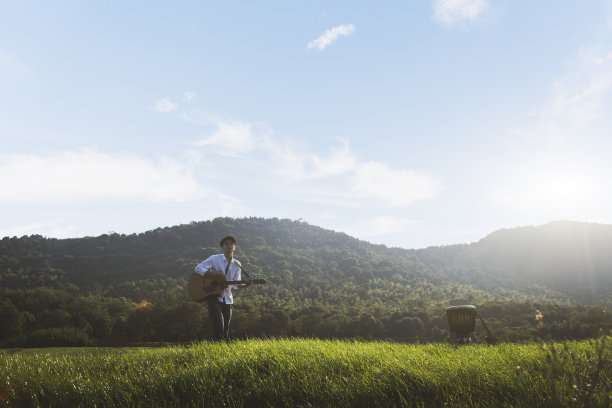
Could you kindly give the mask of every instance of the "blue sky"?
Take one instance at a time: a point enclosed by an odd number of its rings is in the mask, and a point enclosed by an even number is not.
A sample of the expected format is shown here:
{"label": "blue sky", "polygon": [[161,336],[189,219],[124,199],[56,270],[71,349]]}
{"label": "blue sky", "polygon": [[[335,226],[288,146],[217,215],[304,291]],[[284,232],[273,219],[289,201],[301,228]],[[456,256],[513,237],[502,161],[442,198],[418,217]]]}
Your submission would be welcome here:
{"label": "blue sky", "polygon": [[612,114],[612,1],[421,0],[417,1],[226,1],[113,1],[1,2],[0,13],[0,236],[40,235],[57,238],[95,236],[113,231],[127,234],[224,216],[289,218],[341,232],[374,243],[410,248],[473,242],[498,229],[541,224],[560,219],[612,224]]}

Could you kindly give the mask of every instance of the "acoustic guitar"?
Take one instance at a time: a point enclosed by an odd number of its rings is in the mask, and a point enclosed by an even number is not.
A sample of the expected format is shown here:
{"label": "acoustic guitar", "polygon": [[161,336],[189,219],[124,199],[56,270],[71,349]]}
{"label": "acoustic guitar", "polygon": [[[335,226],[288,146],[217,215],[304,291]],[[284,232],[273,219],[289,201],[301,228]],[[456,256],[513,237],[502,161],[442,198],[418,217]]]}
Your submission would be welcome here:
{"label": "acoustic guitar", "polygon": [[187,290],[188,294],[193,301],[200,303],[212,298],[220,297],[227,286],[232,285],[237,285],[249,283],[256,284],[265,284],[265,279],[254,279],[231,281],[226,281],[225,276],[223,272],[215,271],[207,271],[203,276],[194,272],[188,281]]}

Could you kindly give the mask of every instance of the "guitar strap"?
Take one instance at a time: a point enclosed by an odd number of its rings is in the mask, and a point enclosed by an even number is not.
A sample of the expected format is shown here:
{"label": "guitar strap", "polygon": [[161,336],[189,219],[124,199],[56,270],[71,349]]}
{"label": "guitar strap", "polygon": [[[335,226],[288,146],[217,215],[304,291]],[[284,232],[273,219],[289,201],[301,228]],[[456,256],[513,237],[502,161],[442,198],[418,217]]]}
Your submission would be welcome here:
{"label": "guitar strap", "polygon": [[251,279],[250,275],[244,270],[240,264],[239,263],[239,267],[242,274],[243,273],[245,276],[246,274],[247,279]]}
{"label": "guitar strap", "polygon": [[[250,278],[250,275],[245,271],[244,271],[240,265],[241,264],[238,264],[241,272],[245,274],[247,278],[251,279]],[[225,275],[227,276],[227,273],[231,262],[228,262],[228,266],[227,264],[225,271]]]}

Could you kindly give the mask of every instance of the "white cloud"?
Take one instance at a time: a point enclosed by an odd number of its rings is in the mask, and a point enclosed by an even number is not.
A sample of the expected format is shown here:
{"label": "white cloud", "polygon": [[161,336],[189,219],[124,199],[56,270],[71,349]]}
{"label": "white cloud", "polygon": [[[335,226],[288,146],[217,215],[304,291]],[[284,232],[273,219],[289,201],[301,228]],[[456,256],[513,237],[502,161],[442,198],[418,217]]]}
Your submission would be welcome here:
{"label": "white cloud", "polygon": [[352,152],[349,147],[348,142],[342,140],[343,146],[338,149],[333,149],[330,155],[326,157],[311,153],[305,148],[297,145],[291,142],[280,143],[269,137],[267,137],[261,147],[266,150],[274,164],[273,171],[277,174],[284,176],[295,182],[307,180],[315,180],[348,173],[354,170],[358,163],[357,158]]}
{"label": "white cloud", "polygon": [[[297,150],[295,146],[287,144],[280,147],[272,141],[268,144],[274,165],[272,171],[286,177],[296,186],[303,185],[309,201],[318,202],[320,198],[339,204],[357,200],[362,205],[367,201],[371,204],[388,207],[409,205],[417,201],[431,199],[439,195],[443,184],[438,178],[426,172],[411,170],[389,168],[387,164],[374,161],[364,161],[352,152],[347,142],[343,141],[342,148],[333,150],[329,156],[325,157],[305,151]],[[332,185],[326,185],[323,181],[330,181]]]}
{"label": "white cloud", "polygon": [[329,45],[336,41],[340,36],[348,36],[352,34],[356,31],[356,27],[352,24],[342,25],[326,30],[321,36],[316,39],[309,42],[308,44],[308,48],[318,48],[319,50],[323,50]]}
{"label": "white cloud", "polygon": [[177,110],[178,109],[178,105],[174,103],[168,98],[163,98],[158,100],[157,100],[154,107],[154,110],[159,113],[169,113]]}
{"label": "white cloud", "polygon": [[343,147],[334,151],[330,156],[325,158],[314,155],[311,156],[312,169],[307,176],[309,178],[317,179],[346,173],[354,170],[358,163],[357,158],[351,151],[347,142],[343,140]]}
{"label": "white cloud", "polygon": [[[435,198],[440,192],[442,184],[438,178],[426,172],[402,169],[392,169],[386,164],[374,161],[363,161],[350,148],[349,143],[345,140],[341,140],[341,147],[333,148],[328,155],[320,155],[312,152],[305,146],[292,141],[280,141],[274,138],[271,131],[262,125],[256,125],[234,120],[229,121],[208,118],[209,122],[213,122],[216,128],[210,136],[195,143],[197,147],[206,148],[219,156],[240,157],[240,162],[227,162],[233,166],[244,166],[241,171],[249,171],[253,180],[261,179],[263,183],[274,183],[275,187],[285,189],[287,197],[294,197],[301,201],[334,203],[338,205],[362,206],[369,205],[388,207],[409,205],[417,201]],[[208,160],[215,160],[213,156],[208,156]]]}
{"label": "white cloud", "polygon": [[196,97],[196,93],[192,91],[185,91],[183,95],[182,102],[189,102],[193,101]]}
{"label": "white cloud", "polygon": [[434,18],[439,22],[446,25],[452,25],[458,22],[473,21],[480,17],[488,7],[488,3],[484,0],[434,0]]}
{"label": "white cloud", "polygon": [[219,204],[220,210],[222,216],[232,216],[236,217],[242,215],[244,216],[249,215],[248,210],[243,204],[239,198],[221,193],[217,193],[217,199]]}
{"label": "white cloud", "polygon": [[353,192],[359,196],[377,199],[390,206],[400,206],[412,204],[417,201],[435,198],[440,193],[442,186],[441,181],[428,173],[414,170],[398,170],[390,169],[385,163],[370,161],[361,164],[354,169],[350,187]]}
{"label": "white cloud", "polygon": [[278,175],[285,177],[293,182],[297,182],[307,177],[307,168],[308,153],[305,153],[291,142],[278,143],[273,138],[266,138],[265,142],[262,146],[269,157],[270,163],[273,163],[272,172]]}
{"label": "white cloud", "polygon": [[190,103],[196,99],[196,92],[192,91],[185,91],[182,96],[179,102],[175,102],[167,97],[161,98],[156,101],[153,110],[159,113],[168,113],[173,112],[178,110],[182,105]]}
{"label": "white cloud", "polygon": [[609,51],[598,49],[583,49],[578,55],[567,74],[553,84],[549,98],[538,114],[538,122],[533,133],[556,144],[581,136],[584,128],[603,115],[605,103],[610,103],[609,98],[612,87],[612,60]]}
{"label": "white cloud", "polygon": [[333,150],[331,155],[324,157],[310,153],[302,153],[288,148],[274,150],[277,163],[273,171],[288,177],[294,182],[305,182],[320,181],[334,177],[343,177],[344,181],[340,179],[335,180],[336,191],[328,191],[320,190],[321,194],[329,198],[334,197],[338,198],[372,200],[383,206],[400,206],[412,204],[417,201],[435,198],[439,194],[442,187],[441,181],[429,173],[411,170],[397,170],[389,168],[387,164],[374,161],[364,162],[350,150],[348,142],[344,141],[341,149]]}
{"label": "white cloud", "polygon": [[218,153],[224,156],[234,156],[238,154],[251,151],[255,145],[255,136],[253,132],[253,125],[238,121],[226,121],[215,118],[208,119],[216,126],[216,130],[209,136],[196,142],[196,146],[205,147],[205,146],[214,147]]}
{"label": "white cloud", "polygon": [[41,156],[17,154],[0,156],[0,203],[38,203],[57,202],[68,203],[104,199],[171,201],[188,201],[203,194],[191,173],[181,165],[169,160],[162,160],[158,163],[132,156],[102,153],[92,149],[83,149],[78,151],[69,151],[45,157]]}

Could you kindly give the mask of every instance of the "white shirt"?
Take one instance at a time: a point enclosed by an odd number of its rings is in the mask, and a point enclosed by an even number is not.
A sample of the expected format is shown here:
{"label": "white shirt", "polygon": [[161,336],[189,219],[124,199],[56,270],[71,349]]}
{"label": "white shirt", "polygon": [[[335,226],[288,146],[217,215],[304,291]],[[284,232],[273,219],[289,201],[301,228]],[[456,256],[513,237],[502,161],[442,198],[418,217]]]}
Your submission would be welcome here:
{"label": "white shirt", "polygon": [[[228,261],[224,254],[217,254],[211,256],[199,264],[195,268],[195,272],[201,275],[203,275],[209,270],[219,271],[224,273],[228,264]],[[226,274],[226,280],[228,281],[241,280],[241,266],[240,262],[233,258],[232,259]],[[237,285],[229,285],[218,299],[221,303],[225,301],[226,304],[233,304],[233,297],[230,289],[237,287]]]}

